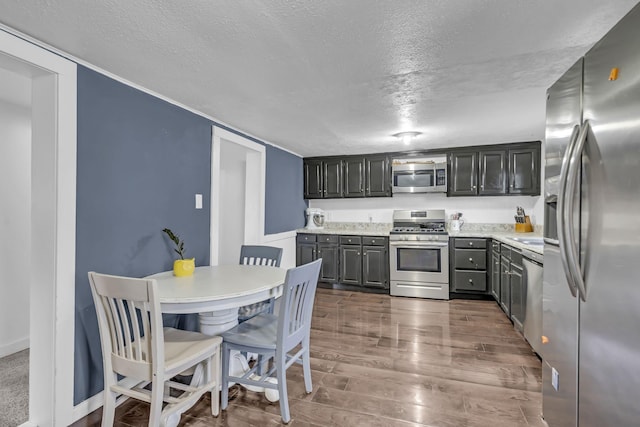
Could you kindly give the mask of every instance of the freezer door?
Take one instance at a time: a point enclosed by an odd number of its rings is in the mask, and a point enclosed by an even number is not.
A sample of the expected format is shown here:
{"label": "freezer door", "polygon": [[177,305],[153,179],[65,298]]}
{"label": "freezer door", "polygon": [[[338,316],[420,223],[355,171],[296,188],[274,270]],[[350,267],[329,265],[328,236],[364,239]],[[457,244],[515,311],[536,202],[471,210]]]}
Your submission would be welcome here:
{"label": "freezer door", "polygon": [[[562,163],[566,156],[569,142],[577,136],[577,131],[581,123],[581,99],[583,63],[581,59],[562,76],[548,91],[547,108],[547,123],[545,143],[545,237],[543,281],[543,314],[542,335],[548,341],[542,346],[543,370],[543,416],[550,427],[573,427],[577,425],[578,325],[578,301],[572,292],[563,268],[556,230],[562,224],[556,224],[558,187]],[[556,376],[551,374],[557,372]]]}
{"label": "freezer door", "polygon": [[[640,7],[637,6],[601,41],[585,56],[584,89],[584,119],[590,123],[591,130],[588,136],[582,164],[583,223],[582,259],[586,290],[586,302],[580,304],[579,385],[579,422],[581,427],[598,426],[636,426],[640,421],[640,406],[637,401],[640,388],[640,283],[638,277],[638,264],[640,260],[640,222],[637,215],[640,210],[640,55],[637,42],[640,38]],[[608,80],[614,67],[618,69],[617,79]]]}
{"label": "freezer door", "polygon": [[[542,371],[543,417],[550,427],[575,427],[577,423],[577,412],[578,308],[578,299],[571,294],[563,269],[558,246],[546,244],[544,250],[543,289],[542,304],[543,310],[542,333],[545,342],[542,346],[543,372]],[[554,378],[553,370],[555,370],[557,378]]]}
{"label": "freezer door", "polygon": [[581,120],[582,58],[576,63],[547,91],[545,147],[545,183],[544,188],[545,200],[554,201],[559,191],[558,187],[562,163],[568,145],[576,126],[580,125]]}

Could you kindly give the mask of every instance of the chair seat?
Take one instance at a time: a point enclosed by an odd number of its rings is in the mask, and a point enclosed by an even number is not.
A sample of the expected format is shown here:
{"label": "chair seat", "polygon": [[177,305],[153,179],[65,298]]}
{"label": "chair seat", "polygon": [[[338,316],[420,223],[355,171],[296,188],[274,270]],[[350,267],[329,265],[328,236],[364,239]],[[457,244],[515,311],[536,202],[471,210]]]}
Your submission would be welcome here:
{"label": "chair seat", "polygon": [[218,336],[209,336],[196,332],[175,329],[163,327],[165,348],[165,368],[167,372],[179,370],[184,363],[185,359],[196,360],[200,358],[205,358],[207,354],[211,352],[211,349],[220,345],[223,339]]}
{"label": "chair seat", "polygon": [[223,333],[222,337],[224,341],[232,344],[276,350],[277,335],[278,316],[266,313],[262,313],[246,321]]}

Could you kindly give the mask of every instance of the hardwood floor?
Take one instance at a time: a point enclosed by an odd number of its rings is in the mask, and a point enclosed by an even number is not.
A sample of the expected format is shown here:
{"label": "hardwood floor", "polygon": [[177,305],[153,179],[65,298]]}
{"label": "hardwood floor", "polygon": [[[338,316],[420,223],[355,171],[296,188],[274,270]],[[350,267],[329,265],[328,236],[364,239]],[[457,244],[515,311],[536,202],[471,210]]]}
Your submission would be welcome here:
{"label": "hardwood floor", "polygon": [[[287,371],[292,421],[290,426],[413,426],[496,427],[541,426],[541,362],[493,301],[458,300],[441,301],[394,297],[345,291],[318,289],[314,309],[311,335],[313,392],[305,394],[301,367],[295,364]],[[263,396],[234,386],[230,392],[230,407],[217,418],[211,417],[208,397],[203,398],[196,406],[182,416],[180,426],[264,426],[281,424],[278,404],[270,404]],[[129,400],[118,409],[116,426],[147,426],[148,404]],[[101,410],[75,422],[74,427],[100,425]]]}

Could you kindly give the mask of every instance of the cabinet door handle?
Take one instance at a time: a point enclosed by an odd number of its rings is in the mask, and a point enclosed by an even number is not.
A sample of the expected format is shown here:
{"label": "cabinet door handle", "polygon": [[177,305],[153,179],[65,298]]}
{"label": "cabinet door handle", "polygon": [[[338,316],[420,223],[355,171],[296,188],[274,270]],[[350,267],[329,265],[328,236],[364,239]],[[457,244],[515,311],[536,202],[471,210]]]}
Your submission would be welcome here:
{"label": "cabinet door handle", "polygon": [[367,256],[367,253],[363,253],[363,256]]}
{"label": "cabinet door handle", "polygon": [[469,279],[469,283],[473,284],[473,280],[471,279]]}
{"label": "cabinet door handle", "polygon": [[473,258],[469,258],[469,261],[472,262],[473,262]]}
{"label": "cabinet door handle", "polygon": [[469,242],[469,246],[473,246],[473,242]]}
{"label": "cabinet door handle", "polygon": [[357,255],[360,255],[359,251],[358,253],[357,251]]}

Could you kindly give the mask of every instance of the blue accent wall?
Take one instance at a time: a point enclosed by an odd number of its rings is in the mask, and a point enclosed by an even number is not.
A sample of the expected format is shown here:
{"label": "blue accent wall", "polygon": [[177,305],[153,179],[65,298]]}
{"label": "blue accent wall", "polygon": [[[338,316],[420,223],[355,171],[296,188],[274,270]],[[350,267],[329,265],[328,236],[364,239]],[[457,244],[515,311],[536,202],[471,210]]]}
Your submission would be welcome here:
{"label": "blue accent wall", "polygon": [[305,210],[308,206],[308,202],[303,199],[303,160],[299,157],[280,149],[267,145],[266,150],[266,159],[267,163],[266,174],[265,219],[265,234],[274,234],[304,227],[305,222]]}
{"label": "blue accent wall", "polygon": [[[79,403],[103,390],[102,359],[98,327],[87,275],[88,271],[137,277],[171,269],[174,257],[171,244],[161,231],[165,227],[170,228],[185,240],[187,256],[196,258],[196,265],[207,265],[209,260],[211,149],[211,121],[78,65],[76,279],[75,381],[74,404]],[[280,149],[267,145],[266,171],[267,175],[265,229],[267,234],[293,230],[303,225],[305,204],[302,189],[302,159]],[[197,318],[165,317],[165,322],[178,327],[192,328]],[[195,210],[195,193],[203,194],[203,209]]]}

